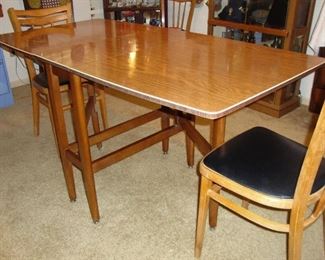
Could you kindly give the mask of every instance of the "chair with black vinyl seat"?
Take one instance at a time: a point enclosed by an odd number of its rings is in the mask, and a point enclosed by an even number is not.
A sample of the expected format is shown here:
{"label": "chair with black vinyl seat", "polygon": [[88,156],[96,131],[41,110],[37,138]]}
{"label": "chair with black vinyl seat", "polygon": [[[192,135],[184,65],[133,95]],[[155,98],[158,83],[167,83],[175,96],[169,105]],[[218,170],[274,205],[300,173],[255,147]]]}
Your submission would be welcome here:
{"label": "chair with black vinyl seat", "polygon": [[[218,205],[220,204],[248,220],[261,226],[275,231],[288,233],[288,259],[297,260],[301,259],[301,249],[303,230],[310,225],[323,213],[325,205],[325,161],[324,157],[325,145],[325,106],[324,104],[308,148],[268,129],[260,127],[253,128],[233,138],[207,155],[200,163],[200,170],[201,178],[195,248],[195,256],[200,257],[201,253],[208,207],[209,207],[209,221],[210,227],[216,227]],[[222,189],[228,191],[255,204],[279,210],[289,210],[289,221],[285,223],[280,223],[264,217],[236,203],[221,193]],[[308,206],[314,206],[312,213],[306,217]]]}
{"label": "chair with black vinyl seat", "polygon": [[[10,8],[8,12],[13,28],[15,32],[20,32],[25,29],[32,30],[49,27],[59,24],[63,24],[72,23],[72,13],[71,4],[68,4],[58,7],[42,9],[22,10],[17,10]],[[33,122],[34,133],[37,137],[39,134],[40,104],[42,104],[48,108],[53,131],[55,135],[55,131],[53,125],[53,121],[50,102],[49,103],[48,84],[46,74],[42,68],[42,64],[37,64],[39,68],[38,72],[35,67],[35,63],[31,59],[25,58],[25,61],[29,77],[32,94]],[[87,88],[88,94],[94,95],[99,102],[102,119],[103,127],[107,129],[107,117],[105,95],[104,91],[101,87],[89,82],[83,82],[83,86]],[[68,92],[69,83],[68,79],[63,76],[59,76],[60,90],[62,92]],[[93,117],[94,129],[98,130],[99,125],[97,117]],[[64,110],[70,109],[70,103],[63,105]]]}

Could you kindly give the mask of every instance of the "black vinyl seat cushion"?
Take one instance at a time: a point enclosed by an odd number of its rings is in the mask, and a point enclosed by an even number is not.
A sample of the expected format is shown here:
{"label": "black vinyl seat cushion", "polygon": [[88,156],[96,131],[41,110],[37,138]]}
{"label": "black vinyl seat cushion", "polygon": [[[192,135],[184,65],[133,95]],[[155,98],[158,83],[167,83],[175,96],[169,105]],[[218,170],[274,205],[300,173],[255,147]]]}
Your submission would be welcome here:
{"label": "black vinyl seat cushion", "polygon": [[[304,146],[274,132],[265,128],[259,127],[255,127],[245,132],[230,140],[209,154],[203,159],[203,163],[209,168],[230,179],[244,186],[269,195],[285,199],[292,199],[294,195],[295,190],[300,171],[307,148]],[[325,159],[323,158],[314,183],[312,189],[312,193],[317,191],[325,185]]]}
{"label": "black vinyl seat cushion", "polygon": [[[42,72],[38,74],[34,77],[34,81],[40,85],[45,88],[48,88],[48,83],[47,76],[45,72]],[[69,84],[69,80],[65,78],[59,77],[59,84],[62,85]]]}

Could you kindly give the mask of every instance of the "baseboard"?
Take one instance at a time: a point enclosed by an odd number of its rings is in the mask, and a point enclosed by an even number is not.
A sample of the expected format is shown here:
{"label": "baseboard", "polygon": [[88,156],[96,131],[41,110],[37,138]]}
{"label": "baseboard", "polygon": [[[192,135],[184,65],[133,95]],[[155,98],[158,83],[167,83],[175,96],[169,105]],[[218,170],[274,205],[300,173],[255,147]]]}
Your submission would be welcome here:
{"label": "baseboard", "polygon": [[301,96],[301,100],[300,100],[302,105],[304,105],[309,106],[310,98],[308,98]]}
{"label": "baseboard", "polygon": [[26,85],[30,84],[29,83],[29,79],[27,78],[25,79],[18,80],[14,81],[11,81],[10,84],[11,88],[14,88]]}

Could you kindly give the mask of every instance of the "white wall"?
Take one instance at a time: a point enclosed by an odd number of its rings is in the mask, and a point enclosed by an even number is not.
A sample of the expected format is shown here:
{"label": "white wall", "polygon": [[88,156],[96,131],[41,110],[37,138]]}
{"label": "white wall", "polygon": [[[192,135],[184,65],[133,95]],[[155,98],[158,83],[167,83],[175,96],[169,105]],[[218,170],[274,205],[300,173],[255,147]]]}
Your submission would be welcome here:
{"label": "white wall", "polygon": [[[4,51],[4,53],[5,59],[10,81],[11,87],[15,87],[29,83],[28,76],[26,69],[22,66],[17,57],[11,55],[6,51]],[[13,31],[8,15],[7,10],[11,7],[15,8],[16,9],[24,9],[23,1],[21,0],[0,0],[1,3],[3,8],[4,17],[0,18],[0,34],[12,32]]]}
{"label": "white wall", "polygon": [[[311,92],[312,87],[314,78],[314,73],[302,79],[300,88],[301,94],[301,102],[304,104],[308,105],[310,100]],[[318,17],[319,17],[322,5],[324,4],[324,0],[316,0],[314,14],[313,18],[310,33],[311,31],[312,33],[314,28]],[[307,54],[313,55],[317,55],[317,53],[314,53],[312,49],[310,48],[307,49]],[[325,27],[325,24],[322,26]],[[311,33],[310,34],[311,37]]]}
{"label": "white wall", "polygon": [[73,9],[74,15],[74,19],[76,22],[80,21],[89,20],[91,19],[90,10],[90,0],[73,0],[73,4],[74,10]]}

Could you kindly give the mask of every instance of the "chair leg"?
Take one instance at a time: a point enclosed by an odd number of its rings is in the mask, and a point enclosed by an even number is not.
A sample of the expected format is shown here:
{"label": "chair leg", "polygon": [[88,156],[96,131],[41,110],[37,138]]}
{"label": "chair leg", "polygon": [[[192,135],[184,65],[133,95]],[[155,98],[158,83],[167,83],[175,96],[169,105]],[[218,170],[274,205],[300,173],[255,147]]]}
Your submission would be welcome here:
{"label": "chair leg", "polygon": [[[94,110],[93,109],[92,116],[92,122],[94,131],[96,134],[100,132],[99,121],[98,116],[98,112]],[[100,149],[102,148],[102,143],[100,142],[101,143],[97,143],[97,148]]]}
{"label": "chair leg", "polygon": [[209,197],[207,194],[208,190],[211,188],[212,182],[203,176],[201,176],[200,194],[199,201],[198,213],[197,222],[196,232],[195,247],[195,257],[198,258],[201,256],[202,247],[205,229],[206,224],[207,212],[209,201]]}
{"label": "chair leg", "polygon": [[303,232],[304,228],[303,227],[305,211],[307,211],[302,209],[304,208],[293,207],[290,214],[289,234],[288,235],[288,260],[300,260],[301,258],[301,248],[302,244]]}
{"label": "chair leg", "polygon": [[288,260],[300,260],[301,258],[301,251],[303,232],[303,228],[302,226],[297,229],[293,230],[290,230],[289,234],[288,243],[289,243],[288,248]]}
{"label": "chair leg", "polygon": [[325,211],[322,213],[323,217],[323,234],[324,248],[324,255],[325,253]]}
{"label": "chair leg", "polygon": [[172,18],[173,23],[172,21],[172,26],[175,27],[175,8],[176,4],[174,0],[173,2],[173,9],[172,14],[173,20]]}
{"label": "chair leg", "polygon": [[325,253],[325,210],[323,213],[323,234],[324,248],[324,255]]}
{"label": "chair leg", "polygon": [[[66,94],[68,94],[69,104],[72,104],[72,96],[71,92],[72,94],[71,86],[69,85],[68,93]],[[74,124],[74,120],[72,120],[72,126],[74,134],[74,140],[77,141],[77,137],[76,128]],[[71,117],[72,119],[73,117],[72,108],[70,109]]]}
{"label": "chair leg", "polygon": [[[96,102],[95,87],[92,85],[88,84],[87,86],[88,98],[93,100],[93,106],[91,109],[91,116],[93,127],[94,133],[96,134],[100,132],[99,122],[98,118],[98,114],[96,110]],[[97,143],[98,150],[102,148],[102,143]]]}
{"label": "chair leg", "polygon": [[187,2],[186,1],[183,5],[182,16],[180,29],[183,30],[184,23],[186,10],[186,6]]}
{"label": "chair leg", "polygon": [[35,87],[31,86],[32,103],[33,119],[33,130],[34,136],[39,136],[39,131],[40,126],[39,120],[40,122],[40,105],[39,98],[38,96],[39,92]]}
{"label": "chair leg", "polygon": [[57,141],[57,137],[55,129],[53,114],[51,104],[49,100],[49,96],[46,97],[48,101],[48,108],[49,116],[51,124],[51,126],[55,142],[56,148],[59,158],[60,158],[60,154],[59,147]]}
{"label": "chair leg", "polygon": [[96,92],[98,96],[99,106],[101,114],[103,124],[103,128],[106,129],[108,128],[108,119],[106,107],[106,100],[105,91],[101,88],[95,86],[95,92]]}
{"label": "chair leg", "polygon": [[[212,199],[210,199],[209,206],[209,224],[210,228],[215,228],[217,224],[217,220],[218,214],[219,203],[216,201]],[[219,186],[215,185],[213,185],[212,188],[215,192],[220,194],[221,188]]]}

